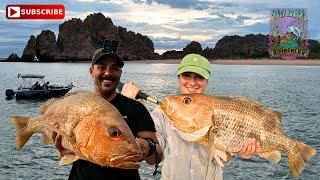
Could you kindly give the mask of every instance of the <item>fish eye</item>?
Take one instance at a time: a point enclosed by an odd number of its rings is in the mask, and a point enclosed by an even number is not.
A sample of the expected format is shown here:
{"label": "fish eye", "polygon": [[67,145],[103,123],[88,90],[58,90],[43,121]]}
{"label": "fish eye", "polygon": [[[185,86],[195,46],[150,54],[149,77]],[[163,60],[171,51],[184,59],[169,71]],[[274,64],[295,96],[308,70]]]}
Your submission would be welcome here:
{"label": "fish eye", "polygon": [[192,102],[191,98],[187,97],[186,96],[183,100],[184,103],[186,104],[190,104]]}
{"label": "fish eye", "polygon": [[115,127],[111,127],[109,130],[109,135],[114,138],[119,137],[121,135],[121,131],[117,128]]}

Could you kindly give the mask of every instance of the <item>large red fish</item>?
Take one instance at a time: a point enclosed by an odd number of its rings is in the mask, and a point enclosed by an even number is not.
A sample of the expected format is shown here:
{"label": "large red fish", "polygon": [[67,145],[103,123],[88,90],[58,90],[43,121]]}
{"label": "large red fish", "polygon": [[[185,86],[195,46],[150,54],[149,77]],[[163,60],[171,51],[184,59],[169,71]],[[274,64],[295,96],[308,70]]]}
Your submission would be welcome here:
{"label": "large red fish", "polygon": [[168,96],[164,97],[162,102],[160,102],[160,106],[169,118],[174,126],[179,130],[178,132],[181,137],[188,141],[198,142],[206,146],[211,147],[212,151],[211,158],[215,158],[223,166],[221,159],[226,160],[227,154],[231,154],[239,152],[248,138],[255,138],[261,143],[261,151],[259,156],[266,159],[272,163],[277,163],[281,158],[281,152],[288,154],[288,161],[291,172],[293,176],[297,176],[303,171],[306,162],[312,158],[316,154],[316,150],[300,141],[295,140],[290,137],[283,130],[281,126],[281,113],[276,111],[269,110],[258,103],[243,97],[224,97],[199,94],[191,94],[189,95],[182,95]]}
{"label": "large red fish", "polygon": [[139,162],[142,158],[141,152],[135,142],[133,134],[119,112],[114,106],[104,99],[95,95],[90,92],[79,92],[69,94],[62,98],[48,100],[39,110],[40,116],[33,118],[18,116],[13,116],[12,121],[13,125],[16,129],[16,144],[18,149],[22,148],[31,136],[35,133],[42,133],[42,139],[45,144],[52,143],[51,134],[53,130],[62,136],[62,146],[72,152],[62,157],[59,164],[69,164],[79,159],[87,160],[105,167],[113,167],[127,169],[135,169],[139,168]]}

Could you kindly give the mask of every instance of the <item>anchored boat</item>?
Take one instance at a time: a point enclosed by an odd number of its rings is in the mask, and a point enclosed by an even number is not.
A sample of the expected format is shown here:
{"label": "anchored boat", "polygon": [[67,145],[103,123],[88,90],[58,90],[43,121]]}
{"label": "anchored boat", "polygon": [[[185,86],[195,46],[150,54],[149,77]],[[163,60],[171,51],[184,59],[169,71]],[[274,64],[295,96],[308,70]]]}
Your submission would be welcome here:
{"label": "anchored boat", "polygon": [[74,87],[72,83],[72,82],[64,86],[62,85],[56,85],[52,84],[51,85],[49,81],[45,82],[45,76],[43,75],[29,74],[18,74],[18,80],[21,79],[22,81],[18,86],[18,90],[7,89],[5,93],[7,99],[11,99],[15,97],[17,100],[20,99],[45,99],[62,96],[72,89]]}

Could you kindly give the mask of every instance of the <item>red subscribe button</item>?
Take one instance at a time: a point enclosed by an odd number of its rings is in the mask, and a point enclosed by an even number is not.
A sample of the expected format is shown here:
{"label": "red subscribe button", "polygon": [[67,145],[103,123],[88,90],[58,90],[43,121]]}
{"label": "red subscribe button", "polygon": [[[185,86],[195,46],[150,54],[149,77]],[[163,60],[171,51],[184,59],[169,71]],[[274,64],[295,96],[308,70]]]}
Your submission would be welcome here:
{"label": "red subscribe button", "polygon": [[65,9],[64,5],[58,4],[50,4],[52,5],[46,4],[42,4],[34,5],[36,4],[29,5],[25,5],[19,4],[21,5],[15,4],[17,5],[7,5],[6,8],[6,15],[7,19],[64,19],[65,15]]}

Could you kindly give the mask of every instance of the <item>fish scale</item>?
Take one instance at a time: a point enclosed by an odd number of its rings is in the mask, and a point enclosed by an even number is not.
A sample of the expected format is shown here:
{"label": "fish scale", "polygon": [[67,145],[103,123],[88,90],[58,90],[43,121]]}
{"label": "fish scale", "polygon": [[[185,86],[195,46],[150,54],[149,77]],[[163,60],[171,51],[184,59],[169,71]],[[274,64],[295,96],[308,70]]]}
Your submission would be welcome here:
{"label": "fish scale", "polygon": [[201,94],[182,94],[180,95],[165,96],[161,102],[159,103],[160,107],[169,118],[171,122],[176,128],[179,135],[187,141],[199,143],[211,149],[211,154],[209,158],[214,157],[219,164],[223,166],[220,158],[224,160],[226,156],[221,153],[228,154],[233,154],[239,152],[248,138],[256,138],[260,143],[261,147],[261,151],[258,155],[272,163],[276,163],[280,161],[281,157],[281,152],[288,154],[288,160],[290,171],[293,176],[299,175],[303,170],[307,161],[309,161],[316,153],[315,149],[299,141],[293,139],[283,131],[281,124],[281,112],[270,110],[257,102],[243,97],[232,97],[216,96]]}

